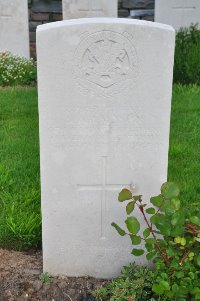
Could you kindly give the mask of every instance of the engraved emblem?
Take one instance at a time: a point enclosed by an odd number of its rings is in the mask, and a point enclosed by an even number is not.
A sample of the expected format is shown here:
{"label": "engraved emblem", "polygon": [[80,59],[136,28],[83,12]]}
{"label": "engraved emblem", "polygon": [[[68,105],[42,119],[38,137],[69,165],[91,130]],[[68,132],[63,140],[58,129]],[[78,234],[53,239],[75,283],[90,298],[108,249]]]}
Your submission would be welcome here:
{"label": "engraved emblem", "polygon": [[137,74],[137,59],[136,52],[128,36],[124,34],[119,33],[107,30],[99,32],[89,35],[82,40],[77,49],[74,60],[75,61],[74,74],[79,86],[85,93],[94,94],[98,94],[106,96],[111,96],[122,92],[131,85],[133,85]]}

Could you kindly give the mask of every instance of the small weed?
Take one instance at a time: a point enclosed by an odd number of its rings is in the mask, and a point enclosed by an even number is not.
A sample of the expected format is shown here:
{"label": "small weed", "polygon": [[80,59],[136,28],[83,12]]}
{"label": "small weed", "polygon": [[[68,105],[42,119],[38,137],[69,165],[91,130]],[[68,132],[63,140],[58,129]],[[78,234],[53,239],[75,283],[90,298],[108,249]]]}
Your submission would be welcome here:
{"label": "small weed", "polygon": [[52,282],[51,278],[48,274],[47,271],[46,273],[42,273],[39,277],[39,280],[44,283],[49,284]]}

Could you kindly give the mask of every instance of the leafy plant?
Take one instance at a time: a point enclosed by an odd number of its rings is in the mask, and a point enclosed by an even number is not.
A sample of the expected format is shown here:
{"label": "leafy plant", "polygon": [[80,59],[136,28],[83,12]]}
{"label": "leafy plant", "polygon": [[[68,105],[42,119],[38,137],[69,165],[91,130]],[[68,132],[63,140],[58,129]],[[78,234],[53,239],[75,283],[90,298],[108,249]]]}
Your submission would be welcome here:
{"label": "leafy plant", "polygon": [[101,288],[97,288],[92,294],[95,298],[97,300],[102,301],[107,300],[107,299],[109,293],[107,288],[105,287],[99,287]]}
{"label": "leafy plant", "polygon": [[114,279],[110,282],[104,287],[98,289],[93,293],[94,297],[98,300],[123,301],[154,301],[152,289],[151,290],[155,278],[153,272],[149,268],[137,266],[134,262],[128,266],[123,268],[120,277]]}
{"label": "leafy plant", "polygon": [[25,85],[32,85],[36,83],[37,77],[37,70],[36,65],[33,59],[28,59],[14,55],[8,52],[1,52],[0,55],[0,86],[4,86]]}
{"label": "leafy plant", "polygon": [[191,210],[185,210],[181,205],[179,198],[180,191],[176,184],[169,182],[162,185],[160,195],[152,197],[150,201],[153,206],[149,207],[142,200],[142,195],[134,196],[129,189],[124,189],[120,192],[118,200],[122,202],[129,200],[126,209],[127,214],[130,215],[137,207],[143,218],[146,228],[141,235],[140,224],[136,217],[132,216],[128,216],[125,222],[128,232],[121,228],[116,223],[112,223],[112,225],[122,237],[128,234],[134,246],[138,246],[143,241],[145,244],[145,249],[137,247],[133,247],[132,254],[135,256],[140,256],[144,254],[146,249],[146,257],[148,261],[154,258],[156,279],[151,289],[158,295],[162,296],[162,300],[176,300],[185,301],[200,300],[200,288],[199,275],[200,257],[199,253],[200,247],[200,224],[199,209],[195,206],[191,206]]}
{"label": "leafy plant", "polygon": [[51,278],[47,272],[46,273],[42,273],[39,277],[39,280],[44,283],[49,284],[52,282]]}

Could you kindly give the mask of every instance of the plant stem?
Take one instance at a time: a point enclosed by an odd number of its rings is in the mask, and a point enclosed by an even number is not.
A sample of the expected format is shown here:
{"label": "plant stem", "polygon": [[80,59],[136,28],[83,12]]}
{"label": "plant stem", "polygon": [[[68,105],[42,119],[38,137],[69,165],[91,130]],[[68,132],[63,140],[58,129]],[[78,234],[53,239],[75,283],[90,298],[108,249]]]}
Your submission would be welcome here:
{"label": "plant stem", "polygon": [[192,251],[194,243],[190,246],[190,247],[184,254],[179,264],[181,266],[182,266],[189,253]]}
{"label": "plant stem", "polygon": [[152,227],[147,219],[147,218],[144,211],[142,204],[137,204],[137,201],[136,203],[139,209],[142,214],[145,221],[149,229],[152,234],[153,238],[155,239],[156,243],[155,245],[158,250],[160,253],[166,264],[170,263],[169,262],[167,255],[165,252],[166,251],[162,251],[157,240],[157,238],[152,228]]}

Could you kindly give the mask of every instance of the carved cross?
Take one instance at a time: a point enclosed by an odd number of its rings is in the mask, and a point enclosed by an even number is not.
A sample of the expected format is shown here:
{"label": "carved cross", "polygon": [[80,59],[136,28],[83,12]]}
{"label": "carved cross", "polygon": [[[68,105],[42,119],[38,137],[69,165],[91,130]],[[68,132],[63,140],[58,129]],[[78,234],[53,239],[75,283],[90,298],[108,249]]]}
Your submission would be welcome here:
{"label": "carved cross", "polygon": [[120,190],[126,187],[130,187],[130,184],[108,184],[107,181],[107,157],[105,156],[103,157],[102,158],[102,179],[101,184],[93,185],[78,185],[78,190],[87,192],[90,191],[101,191],[101,239],[105,239],[106,231],[105,227],[106,223],[106,192],[109,191],[115,191],[120,192]]}

